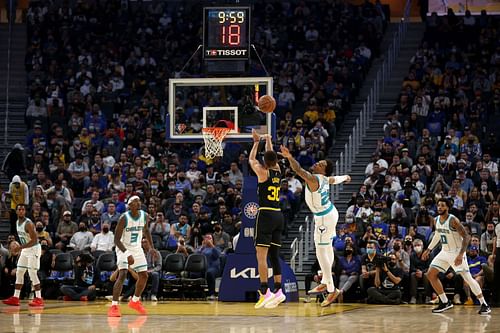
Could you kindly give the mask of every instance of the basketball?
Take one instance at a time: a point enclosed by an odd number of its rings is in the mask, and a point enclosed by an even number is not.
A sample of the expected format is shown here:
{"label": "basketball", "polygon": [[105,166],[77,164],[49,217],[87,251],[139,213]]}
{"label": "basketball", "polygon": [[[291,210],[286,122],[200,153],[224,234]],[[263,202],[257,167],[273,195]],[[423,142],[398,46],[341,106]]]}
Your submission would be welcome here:
{"label": "basketball", "polygon": [[273,112],[276,106],[276,102],[274,98],[272,96],[268,95],[263,95],[265,96],[260,97],[258,103],[259,110],[265,113],[268,113]]}

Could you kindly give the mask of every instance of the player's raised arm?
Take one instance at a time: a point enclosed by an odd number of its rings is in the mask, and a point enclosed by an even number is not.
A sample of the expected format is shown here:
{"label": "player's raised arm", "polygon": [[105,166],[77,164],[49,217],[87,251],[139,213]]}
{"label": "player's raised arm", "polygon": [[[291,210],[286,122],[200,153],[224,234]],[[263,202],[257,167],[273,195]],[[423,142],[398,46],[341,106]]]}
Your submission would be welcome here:
{"label": "player's raised arm", "polygon": [[266,177],[267,173],[267,171],[256,158],[260,141],[261,137],[260,136],[255,130],[256,129],[252,129],[252,134],[254,142],[251,150],[249,156],[249,163],[252,169],[256,174],[258,178],[262,178]]}
{"label": "player's raised arm", "polygon": [[351,177],[348,175],[344,175],[342,176],[332,176],[328,177],[329,183],[330,184],[340,184],[344,182],[349,183],[351,182]]}
{"label": "player's raised arm", "polygon": [[274,151],[272,141],[272,136],[269,134],[267,134],[262,137],[266,140],[265,150],[268,151]]}
{"label": "player's raised arm", "polygon": [[465,229],[458,219],[455,217],[453,217],[450,222],[450,226],[456,230],[460,235],[462,238],[462,245],[460,251],[460,255],[463,256],[467,249],[470,241],[470,236]]}
{"label": "player's raised arm", "polygon": [[288,160],[293,171],[303,179],[307,184],[312,191],[315,191],[319,187],[319,183],[317,179],[317,178],[307,171],[303,169],[300,165],[293,157],[289,151],[285,146],[281,145],[280,149],[283,156],[284,157]]}

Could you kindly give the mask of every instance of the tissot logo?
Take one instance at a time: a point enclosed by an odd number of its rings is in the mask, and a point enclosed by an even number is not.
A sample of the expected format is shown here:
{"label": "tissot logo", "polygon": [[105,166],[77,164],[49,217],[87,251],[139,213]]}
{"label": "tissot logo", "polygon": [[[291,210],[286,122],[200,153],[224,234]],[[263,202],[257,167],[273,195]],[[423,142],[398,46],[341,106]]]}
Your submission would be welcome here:
{"label": "tissot logo", "polygon": [[[259,274],[258,273],[257,268],[249,267],[237,272],[236,268],[231,269],[230,274],[230,278],[234,279],[241,278],[248,279],[252,279],[259,278]],[[273,276],[273,272],[272,268],[268,268],[268,276],[269,278]]]}
{"label": "tissot logo", "polygon": [[228,49],[230,50],[222,49],[214,49],[212,50],[207,50],[205,51],[207,56],[247,56],[247,49]]}

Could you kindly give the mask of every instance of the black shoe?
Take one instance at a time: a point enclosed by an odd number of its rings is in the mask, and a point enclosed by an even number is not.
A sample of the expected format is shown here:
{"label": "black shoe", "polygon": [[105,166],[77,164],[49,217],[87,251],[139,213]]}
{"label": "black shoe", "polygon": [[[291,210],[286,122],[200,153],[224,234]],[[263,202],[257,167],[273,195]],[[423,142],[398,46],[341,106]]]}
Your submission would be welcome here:
{"label": "black shoe", "polygon": [[486,304],[482,304],[478,313],[478,314],[483,315],[489,315],[491,313],[491,309],[490,306]]}
{"label": "black shoe", "polygon": [[432,310],[433,313],[441,313],[449,309],[453,308],[454,305],[453,304],[449,299],[447,303],[444,303],[440,301],[439,305],[433,309]]}

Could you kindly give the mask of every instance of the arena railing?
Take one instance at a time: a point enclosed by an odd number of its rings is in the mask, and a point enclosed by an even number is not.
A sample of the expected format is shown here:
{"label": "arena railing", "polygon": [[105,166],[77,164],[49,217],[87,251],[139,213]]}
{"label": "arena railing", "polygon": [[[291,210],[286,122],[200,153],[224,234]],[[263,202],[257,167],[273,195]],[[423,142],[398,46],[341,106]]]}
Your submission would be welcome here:
{"label": "arena railing", "polygon": [[[390,44],[385,53],[384,59],[374,79],[368,96],[361,109],[350,134],[348,140],[340,154],[339,158],[335,163],[335,174],[340,175],[349,173],[352,169],[352,165],[356,162],[356,156],[359,152],[359,148],[366,134],[366,131],[369,127],[369,123],[373,120],[373,116],[376,111],[381,92],[384,91],[387,82],[392,72],[395,63],[401,48],[401,43],[406,35],[411,6],[411,0],[407,0],[404,9],[404,13],[393,36]],[[343,185],[333,187],[332,196],[334,200],[338,200],[343,189]]]}

